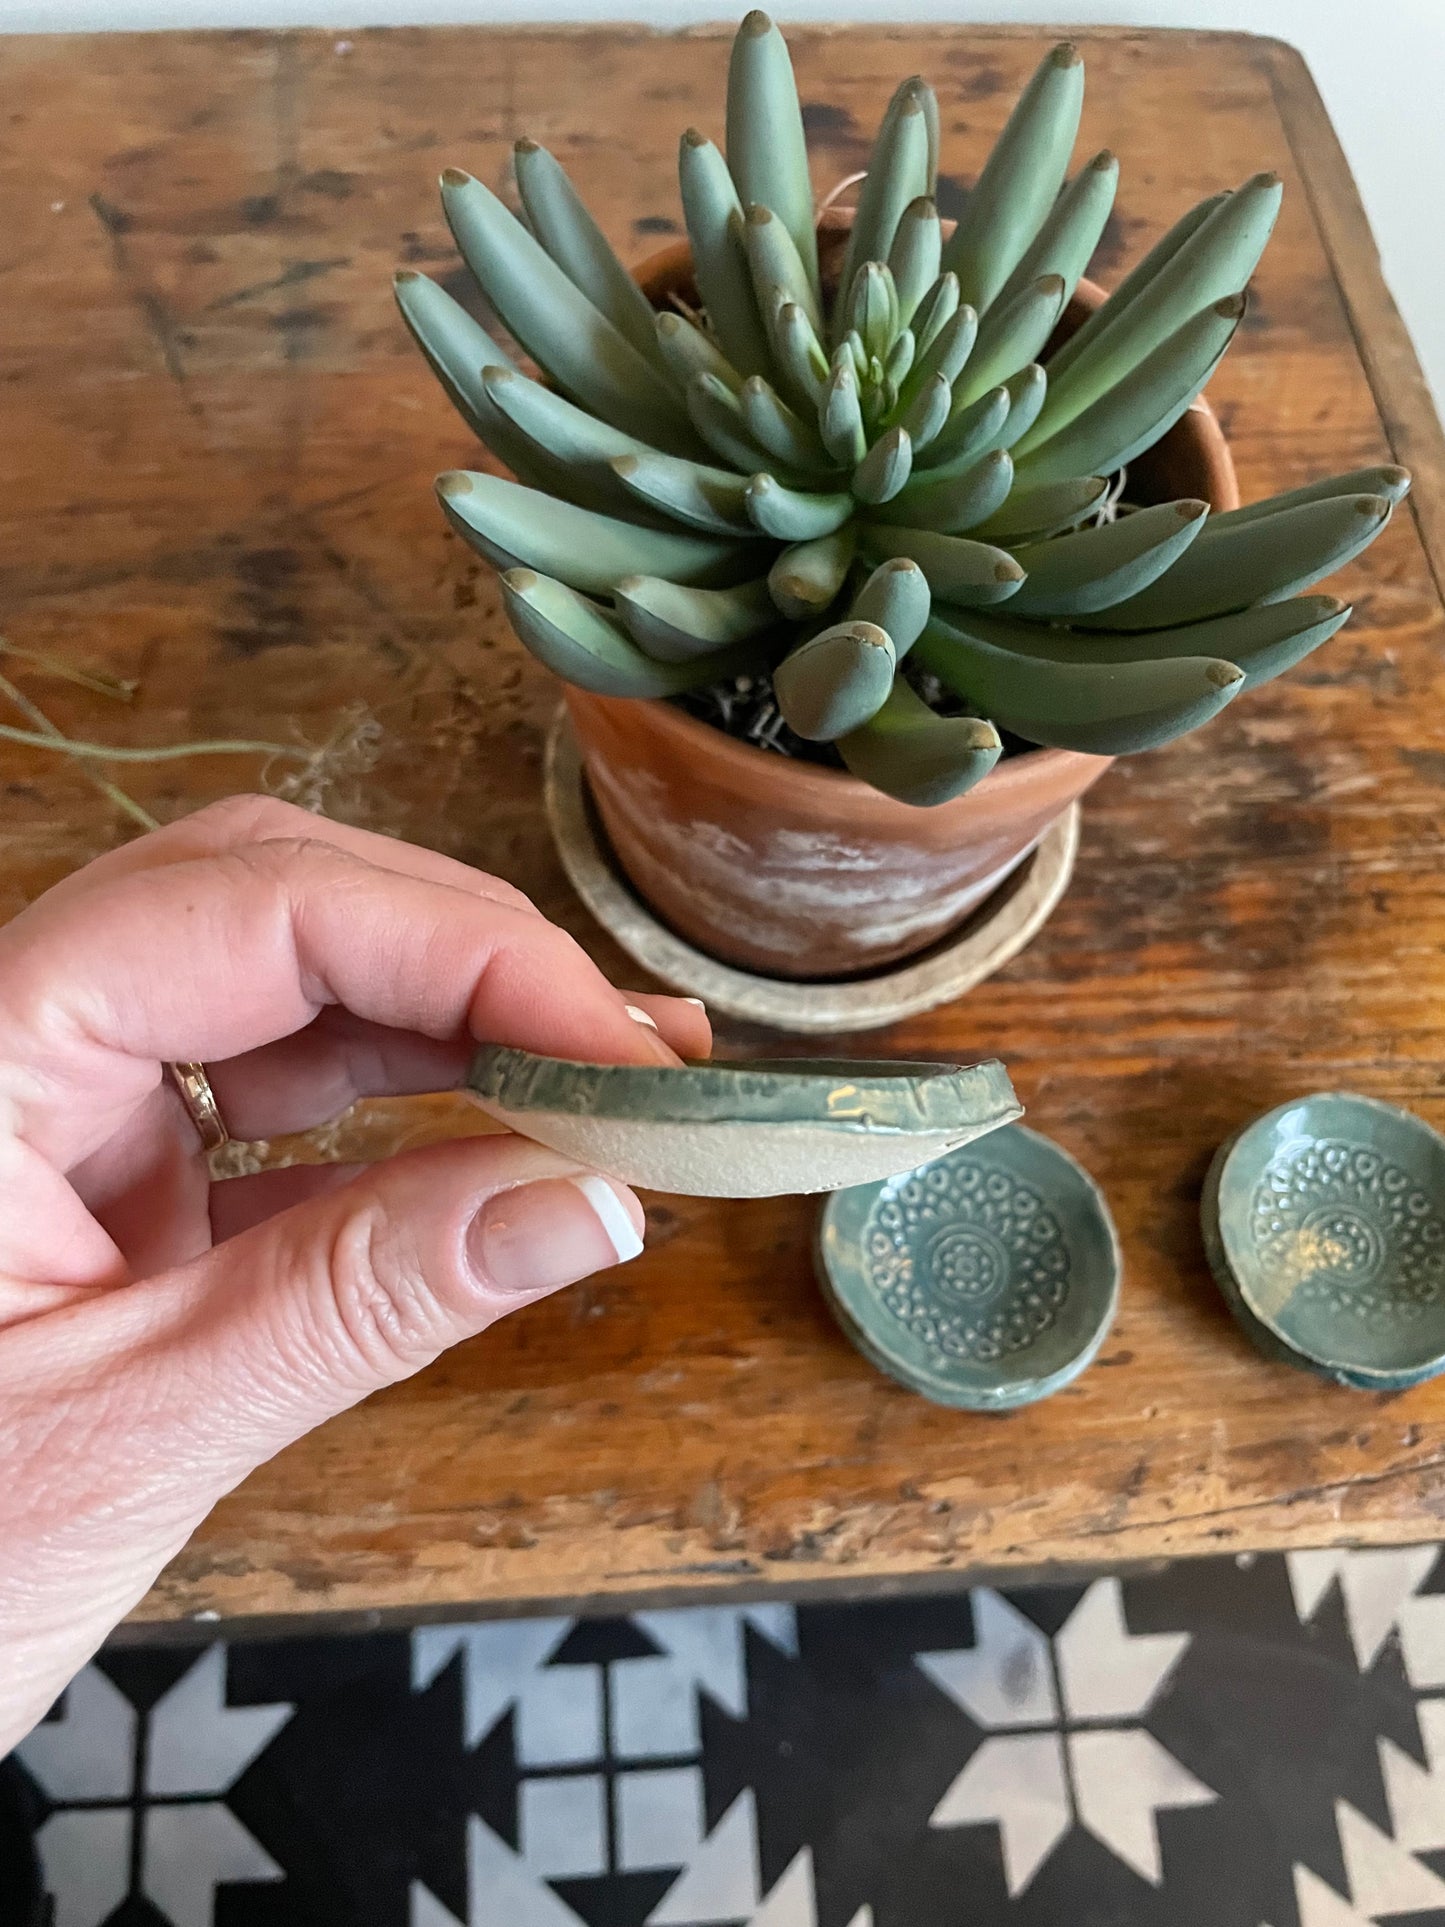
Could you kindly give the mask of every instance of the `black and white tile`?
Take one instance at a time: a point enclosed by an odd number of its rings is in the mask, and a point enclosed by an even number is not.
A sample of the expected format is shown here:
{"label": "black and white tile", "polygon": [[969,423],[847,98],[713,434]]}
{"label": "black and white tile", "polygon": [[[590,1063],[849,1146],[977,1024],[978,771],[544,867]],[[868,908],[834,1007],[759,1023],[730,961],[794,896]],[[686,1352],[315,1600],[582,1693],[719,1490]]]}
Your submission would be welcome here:
{"label": "black and white tile", "polygon": [[103,1653],[17,1752],[57,1927],[999,1927],[1445,1927],[1445,1555],[1430,1546],[1185,1563],[1155,1575],[871,1605],[711,1607],[588,1621],[553,1618],[420,1628],[416,1632]]}

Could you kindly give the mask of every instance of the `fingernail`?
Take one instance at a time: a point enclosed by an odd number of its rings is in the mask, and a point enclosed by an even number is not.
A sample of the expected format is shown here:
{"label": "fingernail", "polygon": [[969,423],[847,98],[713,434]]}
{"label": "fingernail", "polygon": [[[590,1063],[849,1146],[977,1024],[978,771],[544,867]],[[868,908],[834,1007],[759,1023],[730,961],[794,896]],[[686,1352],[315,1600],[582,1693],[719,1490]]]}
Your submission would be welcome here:
{"label": "fingernail", "polygon": [[696,1007],[701,1010],[706,1011],[706,1006],[704,1000],[700,998],[688,996],[680,1000]]}
{"label": "fingernail", "polygon": [[630,1005],[624,1005],[625,1013],[648,1034],[647,1042],[656,1061],[671,1068],[680,1067],[683,1060],[663,1039],[654,1020],[644,1009]]}
{"label": "fingernail", "polygon": [[468,1231],[468,1255],[475,1274],[500,1295],[529,1296],[556,1289],[639,1255],[644,1247],[621,1191],[604,1178],[591,1174],[574,1178],[544,1179],[497,1193],[484,1204]]}

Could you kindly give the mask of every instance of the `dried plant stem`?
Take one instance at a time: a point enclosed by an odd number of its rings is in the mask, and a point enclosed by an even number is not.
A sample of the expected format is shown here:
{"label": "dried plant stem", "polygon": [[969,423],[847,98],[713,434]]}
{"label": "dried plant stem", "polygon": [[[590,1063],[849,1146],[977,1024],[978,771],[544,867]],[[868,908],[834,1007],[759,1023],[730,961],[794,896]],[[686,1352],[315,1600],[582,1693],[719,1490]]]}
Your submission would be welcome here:
{"label": "dried plant stem", "polygon": [[309,760],[313,752],[295,745],[289,746],[269,742],[234,739],[197,740],[176,744],[136,747],[99,744],[66,737],[57,732],[53,735],[0,725],[0,739],[40,748],[56,750],[83,759],[132,763],[145,763],[183,759],[200,755],[261,755]]}
{"label": "dried plant stem", "polygon": [[[7,678],[0,674],[0,692],[35,726],[45,746],[60,749],[70,747],[69,740],[48,717]],[[131,797],[82,762],[80,766],[87,779],[116,807],[145,830],[159,828],[157,820]],[[10,653],[19,655],[25,653],[10,649]],[[9,649],[9,645],[0,643],[0,647]]]}
{"label": "dried plant stem", "polygon": [[82,669],[48,653],[15,645],[6,638],[0,636],[0,654],[7,655],[99,694],[124,702],[131,701],[138,687],[137,683]]}

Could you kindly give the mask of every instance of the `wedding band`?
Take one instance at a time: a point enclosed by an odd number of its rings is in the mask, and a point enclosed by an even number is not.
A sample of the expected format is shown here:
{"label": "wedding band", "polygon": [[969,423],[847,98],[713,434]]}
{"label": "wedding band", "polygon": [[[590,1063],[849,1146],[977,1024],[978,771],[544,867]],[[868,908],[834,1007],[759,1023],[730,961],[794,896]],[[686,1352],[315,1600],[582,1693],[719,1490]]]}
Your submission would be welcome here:
{"label": "wedding band", "polygon": [[227,1143],[230,1136],[204,1065],[198,1062],[174,1063],[168,1065],[169,1072],[200,1138],[203,1151],[208,1153]]}

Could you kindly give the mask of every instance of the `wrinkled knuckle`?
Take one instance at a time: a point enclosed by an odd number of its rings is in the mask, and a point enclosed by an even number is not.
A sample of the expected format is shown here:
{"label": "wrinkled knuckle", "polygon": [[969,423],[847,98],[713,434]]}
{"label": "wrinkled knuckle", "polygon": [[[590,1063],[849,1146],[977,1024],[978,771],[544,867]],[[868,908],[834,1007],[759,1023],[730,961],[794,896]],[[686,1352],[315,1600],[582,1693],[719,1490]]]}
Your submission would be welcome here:
{"label": "wrinkled knuckle", "polygon": [[277,836],[296,836],[303,833],[307,813],[282,799],[259,793],[243,793],[214,801],[195,813],[188,821],[215,834],[218,841],[232,844],[250,842]]}
{"label": "wrinkled knuckle", "polygon": [[373,1205],[346,1215],[331,1238],[328,1255],[331,1290],[346,1347],[367,1374],[388,1380],[406,1377],[436,1356],[449,1341],[449,1322],[433,1278],[429,1278],[415,1242],[381,1207]]}
{"label": "wrinkled knuckle", "polygon": [[336,855],[333,847],[315,838],[295,833],[288,835],[277,835],[249,842],[230,851],[219,861],[232,866],[244,875],[274,884],[284,885],[296,876],[298,869],[313,866],[319,859],[334,868]]}

